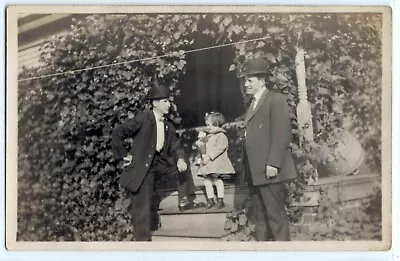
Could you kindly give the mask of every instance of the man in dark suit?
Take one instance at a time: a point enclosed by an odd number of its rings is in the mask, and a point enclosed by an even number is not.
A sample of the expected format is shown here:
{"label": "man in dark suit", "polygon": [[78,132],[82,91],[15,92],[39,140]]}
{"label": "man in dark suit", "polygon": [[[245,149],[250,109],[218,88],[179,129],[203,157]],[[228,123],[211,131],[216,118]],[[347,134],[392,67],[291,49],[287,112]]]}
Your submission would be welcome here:
{"label": "man in dark suit", "polygon": [[250,191],[252,208],[251,217],[255,224],[256,236],[258,241],[290,241],[290,235],[288,218],[285,204],[287,195],[284,182],[297,178],[297,173],[291,156],[290,145],[292,136],[289,109],[286,98],[283,94],[272,91],[267,88],[265,78],[268,74],[268,63],[261,58],[254,58],[244,63],[245,91],[254,98],[246,115],[245,123],[244,162],[246,182]]}
{"label": "man in dark suit", "polygon": [[[195,187],[193,182],[193,178],[185,160],[183,151],[180,146],[180,143],[173,124],[165,118],[168,113],[171,105],[169,99],[169,88],[165,86],[154,86],[149,93],[149,99],[152,105],[152,109],[140,112],[132,119],[128,120],[124,123],[115,127],[112,134],[112,148],[116,159],[124,159],[124,168],[120,177],[120,183],[122,187],[126,188],[131,197],[130,213],[134,229],[134,236],[136,241],[151,241],[151,231],[154,224],[154,218],[158,216],[158,200],[155,196],[155,183],[161,179],[175,179],[177,184],[179,203],[179,210],[186,210],[195,207],[193,200]],[[130,154],[124,146],[126,138],[133,138]]]}

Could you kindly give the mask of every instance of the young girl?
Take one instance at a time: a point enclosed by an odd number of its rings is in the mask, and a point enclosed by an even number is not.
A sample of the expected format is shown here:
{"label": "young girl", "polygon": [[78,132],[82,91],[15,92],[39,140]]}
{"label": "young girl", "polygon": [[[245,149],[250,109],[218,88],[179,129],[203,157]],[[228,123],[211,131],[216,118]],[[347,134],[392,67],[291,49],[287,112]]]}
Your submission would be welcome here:
{"label": "young girl", "polygon": [[[207,136],[200,141],[205,142],[205,150],[203,155],[202,153],[202,162],[199,171],[205,179],[204,181],[207,197],[207,203],[206,208],[211,208],[215,206],[217,208],[223,208],[225,204],[223,199],[224,195],[224,184],[219,174],[227,175],[236,173],[229,158],[227,153],[228,147],[228,139],[225,134],[225,130],[221,127],[225,122],[223,115],[221,113],[213,112],[211,113],[206,113],[205,120],[206,126],[208,127],[206,131]],[[217,200],[215,203],[213,185],[215,185],[217,189]]]}

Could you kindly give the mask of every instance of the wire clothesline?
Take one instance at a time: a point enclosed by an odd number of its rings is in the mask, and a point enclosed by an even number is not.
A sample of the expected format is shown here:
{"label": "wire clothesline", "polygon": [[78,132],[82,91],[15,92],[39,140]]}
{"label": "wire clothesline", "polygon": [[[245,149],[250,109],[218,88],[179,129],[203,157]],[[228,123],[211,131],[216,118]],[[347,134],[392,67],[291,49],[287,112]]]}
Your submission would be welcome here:
{"label": "wire clothesline", "polygon": [[[17,81],[20,82],[44,78],[62,75],[75,73],[80,72],[93,70],[108,67],[119,65],[132,63],[136,62],[149,60],[166,57],[170,56],[175,55],[176,52],[171,52],[171,53],[155,56],[137,59],[103,65],[80,69],[73,70],[62,72],[32,77],[20,79]],[[195,49],[190,50],[181,52],[183,56],[185,54],[213,49],[220,48],[233,45],[246,43],[251,42],[258,41],[271,38],[271,36],[266,36],[264,37],[234,42],[218,45]]]}

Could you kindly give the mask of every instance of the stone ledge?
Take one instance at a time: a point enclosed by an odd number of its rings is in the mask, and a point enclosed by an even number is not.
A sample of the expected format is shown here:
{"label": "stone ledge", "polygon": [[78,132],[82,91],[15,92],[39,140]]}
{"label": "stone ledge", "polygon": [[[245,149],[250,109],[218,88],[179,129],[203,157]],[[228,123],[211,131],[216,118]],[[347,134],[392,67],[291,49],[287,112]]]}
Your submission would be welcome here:
{"label": "stone ledge", "polygon": [[335,177],[322,178],[316,182],[312,184],[308,185],[304,193],[304,197],[303,201],[294,203],[292,206],[315,207],[319,206],[319,201],[321,197],[320,190],[323,189],[328,197],[335,203],[339,202],[343,202],[359,200],[366,198],[373,193],[373,188],[377,185],[379,181],[381,176],[376,174],[368,174],[364,175],[358,175]]}
{"label": "stone ledge", "polygon": [[316,186],[329,185],[345,182],[347,184],[357,183],[361,181],[364,182],[368,182],[372,180],[374,181],[378,179],[376,178],[382,176],[379,174],[356,174],[358,175],[338,176],[334,176],[321,178],[317,181],[308,185],[309,188],[312,188]]}

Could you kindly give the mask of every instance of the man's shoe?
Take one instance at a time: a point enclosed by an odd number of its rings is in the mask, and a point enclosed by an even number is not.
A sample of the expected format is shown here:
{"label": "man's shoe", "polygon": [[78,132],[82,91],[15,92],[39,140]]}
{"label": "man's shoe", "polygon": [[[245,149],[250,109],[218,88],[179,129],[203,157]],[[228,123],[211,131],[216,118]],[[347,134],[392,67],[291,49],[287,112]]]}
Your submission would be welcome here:
{"label": "man's shoe", "polygon": [[195,208],[195,205],[193,201],[190,201],[186,198],[188,197],[183,197],[179,203],[179,210],[182,211],[191,209]]}
{"label": "man's shoe", "polygon": [[182,211],[193,209],[202,208],[206,205],[205,204],[204,202],[197,203],[192,200],[189,201],[187,197],[184,197],[180,200],[179,205],[179,210]]}
{"label": "man's shoe", "polygon": [[179,210],[182,211],[184,211],[192,209],[195,207],[193,202],[189,202],[185,204],[180,204],[179,206]]}

